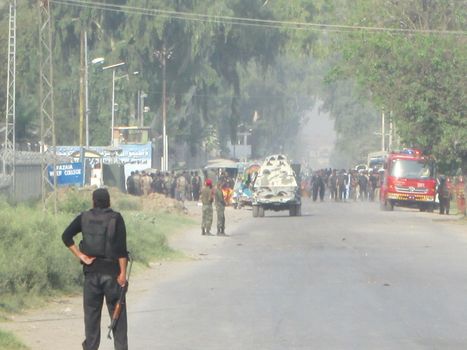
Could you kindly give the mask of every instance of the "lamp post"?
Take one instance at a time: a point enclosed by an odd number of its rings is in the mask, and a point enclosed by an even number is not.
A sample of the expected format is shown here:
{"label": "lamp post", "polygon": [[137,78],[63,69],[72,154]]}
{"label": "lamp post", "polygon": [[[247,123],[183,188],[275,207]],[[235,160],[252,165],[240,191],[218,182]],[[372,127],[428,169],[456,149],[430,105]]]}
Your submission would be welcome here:
{"label": "lamp post", "polygon": [[144,91],[140,90],[138,90],[138,109],[137,107],[138,112],[137,121],[139,122],[140,126],[140,127],[144,127],[144,114],[146,111],[148,107],[145,107],[144,102],[145,98],[148,96]]}
{"label": "lamp post", "polygon": [[162,134],[163,140],[163,155],[161,165],[162,171],[169,171],[168,152],[168,141],[167,130],[166,101],[166,67],[167,59],[170,59],[172,54],[172,49],[166,49],[165,44],[162,49],[155,52],[156,57],[158,58],[161,64],[162,68],[162,108],[163,136]]}
{"label": "lamp post", "polygon": [[125,62],[121,62],[119,63],[103,67],[102,70],[112,69],[112,98],[111,119],[111,140],[110,145],[113,146],[114,144],[114,133],[115,113],[115,78],[116,68],[117,68],[125,64]]}
{"label": "lamp post", "polygon": [[[85,43],[86,41],[85,50],[85,141],[86,147],[89,147],[89,118],[90,114],[89,101],[89,70],[87,48],[87,37],[85,31]],[[98,57],[91,60],[91,65],[103,64],[105,60],[103,57]]]}

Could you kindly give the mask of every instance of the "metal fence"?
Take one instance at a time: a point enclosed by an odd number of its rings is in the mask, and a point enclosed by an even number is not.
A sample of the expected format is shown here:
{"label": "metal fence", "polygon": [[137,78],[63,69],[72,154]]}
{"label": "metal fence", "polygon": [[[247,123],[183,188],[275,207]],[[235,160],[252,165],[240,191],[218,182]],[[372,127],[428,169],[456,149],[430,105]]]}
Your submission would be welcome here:
{"label": "metal fence", "polygon": [[41,197],[42,189],[42,168],[41,161],[42,157],[41,153],[37,152],[20,151],[16,152],[15,161],[15,183],[13,183],[13,179],[11,175],[0,174],[0,194],[12,201],[17,202],[21,202],[38,199]]}

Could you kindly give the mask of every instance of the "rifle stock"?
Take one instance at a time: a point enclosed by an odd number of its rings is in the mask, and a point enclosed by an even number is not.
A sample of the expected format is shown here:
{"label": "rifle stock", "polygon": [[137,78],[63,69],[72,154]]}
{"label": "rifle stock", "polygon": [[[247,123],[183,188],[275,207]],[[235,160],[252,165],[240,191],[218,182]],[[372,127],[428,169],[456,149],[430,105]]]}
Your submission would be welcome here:
{"label": "rifle stock", "polygon": [[120,295],[118,300],[115,306],[111,319],[111,323],[108,328],[109,328],[108,336],[107,334],[108,339],[112,339],[111,336],[111,332],[114,330],[121,313],[122,309],[122,305],[126,304],[125,303],[125,298],[126,292],[128,288],[128,280],[123,288],[122,286],[121,288]]}

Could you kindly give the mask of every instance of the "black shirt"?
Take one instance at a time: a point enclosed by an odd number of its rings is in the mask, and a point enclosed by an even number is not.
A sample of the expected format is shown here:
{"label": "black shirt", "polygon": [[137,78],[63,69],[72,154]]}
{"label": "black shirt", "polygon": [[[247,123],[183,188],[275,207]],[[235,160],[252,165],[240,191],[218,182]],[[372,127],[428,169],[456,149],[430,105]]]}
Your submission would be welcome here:
{"label": "black shirt", "polygon": [[[124,220],[120,213],[117,212],[116,227],[116,232],[115,253],[118,258],[127,258],[128,256],[126,241],[126,229]],[[118,275],[120,271],[118,261],[107,260],[107,259],[96,258],[92,264],[83,266],[83,272],[99,272],[114,275]],[[75,244],[73,237],[82,231],[81,222],[82,213],[75,218],[65,230],[62,235],[62,239],[65,245],[69,247]],[[93,210],[102,210],[97,208],[92,209]]]}

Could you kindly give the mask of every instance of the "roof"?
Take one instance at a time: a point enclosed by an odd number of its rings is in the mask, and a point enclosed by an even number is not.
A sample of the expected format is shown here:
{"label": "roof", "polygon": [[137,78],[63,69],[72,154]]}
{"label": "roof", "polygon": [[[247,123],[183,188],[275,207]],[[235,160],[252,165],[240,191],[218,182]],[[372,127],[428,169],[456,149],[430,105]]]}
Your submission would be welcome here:
{"label": "roof", "polygon": [[[92,150],[86,149],[88,150],[84,150],[84,158],[102,158],[103,156],[97,152]],[[70,156],[74,158],[78,158],[82,155],[80,155],[80,151],[74,151]]]}
{"label": "roof", "polygon": [[206,164],[205,169],[216,168],[234,168],[236,169],[238,164],[237,162],[229,159],[225,159],[219,158],[221,159],[215,159],[209,160],[207,166]]}

